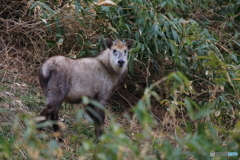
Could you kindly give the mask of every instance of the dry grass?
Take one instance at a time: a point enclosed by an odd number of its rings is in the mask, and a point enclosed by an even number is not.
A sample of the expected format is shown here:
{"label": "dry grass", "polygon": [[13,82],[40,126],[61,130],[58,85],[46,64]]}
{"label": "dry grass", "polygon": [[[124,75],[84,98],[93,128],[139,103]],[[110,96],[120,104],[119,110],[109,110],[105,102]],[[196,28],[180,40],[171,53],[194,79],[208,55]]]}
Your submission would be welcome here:
{"label": "dry grass", "polygon": [[[63,44],[59,44],[58,47],[52,47],[47,44],[46,40],[56,41],[57,40],[54,34],[50,33],[47,27],[41,19],[41,12],[38,7],[31,11],[29,10],[32,3],[25,1],[20,1],[2,0],[0,7],[1,10],[0,15],[0,36],[0,70],[6,70],[12,69],[17,73],[21,73],[25,77],[29,77],[25,80],[31,81],[33,77],[28,76],[36,76],[36,72],[42,62],[50,56],[62,54],[63,55],[75,55],[83,49],[85,40],[90,40],[96,43],[97,41],[96,29],[97,25],[91,25],[94,27],[89,27],[88,23],[92,22],[94,23],[93,19],[88,18],[83,22],[87,26],[83,26],[73,18],[75,13],[68,9],[62,11],[65,12],[65,17],[61,17],[59,24],[65,27],[65,37]],[[77,45],[77,37],[80,36],[82,41],[82,45]],[[51,27],[53,31],[57,29],[57,23],[52,23]],[[81,35],[76,32],[80,30],[84,31]],[[34,80],[33,83],[37,83]],[[57,15],[58,13],[54,13]]]}
{"label": "dry grass", "polygon": [[[0,7],[0,104],[0,108],[11,112],[0,112],[0,123],[9,127],[16,116],[28,115],[33,118],[36,117],[44,105],[44,98],[39,87],[37,76],[38,69],[44,60],[51,56],[60,54],[77,57],[81,51],[97,49],[95,45],[101,35],[99,29],[101,25],[109,26],[108,22],[100,20],[96,20],[95,17],[77,17],[86,25],[84,26],[75,19],[75,12],[68,8],[62,8],[61,12],[64,12],[65,17],[60,17],[60,23],[65,29],[64,41],[56,47],[50,46],[45,40],[57,41],[54,34],[57,29],[57,23],[50,23],[54,33],[49,32],[47,27],[40,18],[40,10],[29,11],[31,4],[25,0],[21,1],[2,0]],[[151,69],[150,60],[148,66],[138,61],[134,61],[134,76],[129,74],[126,78],[116,89],[109,101],[107,108],[112,116],[115,117],[116,123],[123,127],[127,135],[130,139],[134,140],[136,135],[142,131],[142,129],[136,118],[132,113],[131,110],[137,102],[141,98],[145,88],[163,77],[158,75],[164,75],[172,71],[166,69],[173,64],[166,60],[161,60],[162,64],[159,67],[160,74],[150,74],[149,69]],[[151,102],[152,108],[149,110],[158,122],[151,133],[154,137],[162,139],[169,139],[173,145],[177,145],[174,139],[175,134],[179,137],[184,137],[187,132],[181,126],[181,124],[190,121],[185,109],[181,106],[173,112],[168,112],[170,104],[164,104],[160,103],[153,98]],[[81,145],[83,139],[94,139],[93,124],[85,118],[82,119],[80,126],[76,124],[76,114],[82,105],[67,105],[65,104],[60,112],[60,120],[64,122],[66,128],[64,129],[63,134],[65,142],[61,147],[64,153],[75,153],[77,148]],[[165,84],[161,84],[156,87],[156,91],[164,99],[169,98],[170,94],[169,87]],[[140,149],[147,153],[149,144],[147,139],[144,139]],[[207,84],[203,82],[194,85],[196,91]],[[8,130],[10,134],[6,134],[6,137],[11,137],[14,133],[12,128]],[[194,98],[197,100],[202,98],[202,94],[196,94]],[[106,128],[110,126],[109,118],[106,118]],[[17,122],[23,127],[21,131],[25,130],[24,122]],[[66,158],[74,159],[78,159],[74,154]],[[47,133],[51,133],[51,129],[47,127]],[[21,157],[26,157],[27,154],[23,152]],[[184,100],[178,94],[179,101]],[[198,76],[195,81],[202,80]],[[96,14],[91,9],[91,15]],[[127,147],[126,152],[132,152]],[[91,42],[91,45],[86,45],[87,42]],[[76,40],[80,38],[81,44]],[[232,119],[227,123],[233,123]],[[89,154],[89,160],[93,156]],[[0,130],[4,134],[4,130]]]}

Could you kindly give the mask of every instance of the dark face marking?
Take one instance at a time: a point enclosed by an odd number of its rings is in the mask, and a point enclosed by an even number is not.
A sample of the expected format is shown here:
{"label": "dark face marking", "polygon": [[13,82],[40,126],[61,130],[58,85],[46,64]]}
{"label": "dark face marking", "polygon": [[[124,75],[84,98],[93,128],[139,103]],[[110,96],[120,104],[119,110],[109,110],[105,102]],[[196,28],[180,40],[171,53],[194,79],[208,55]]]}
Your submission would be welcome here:
{"label": "dark face marking", "polygon": [[113,55],[116,56],[118,55],[118,53],[116,49],[113,49]]}
{"label": "dark face marking", "polygon": [[125,62],[125,61],[121,59],[119,60],[118,61],[118,65],[119,67],[123,67],[123,66]]}

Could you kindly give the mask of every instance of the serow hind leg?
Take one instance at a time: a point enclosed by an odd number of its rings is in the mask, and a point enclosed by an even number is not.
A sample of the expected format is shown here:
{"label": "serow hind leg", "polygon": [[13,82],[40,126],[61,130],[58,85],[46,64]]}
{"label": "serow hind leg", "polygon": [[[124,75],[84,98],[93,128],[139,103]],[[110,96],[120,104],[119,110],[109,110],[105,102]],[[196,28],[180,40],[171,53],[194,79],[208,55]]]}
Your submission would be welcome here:
{"label": "serow hind leg", "polygon": [[58,126],[58,121],[59,117],[58,114],[59,110],[55,110],[55,112],[54,110],[50,117],[50,120],[52,120],[54,124],[53,125],[53,129],[55,133],[54,132],[55,135],[53,136],[57,137],[57,138],[59,142],[63,142],[64,141],[62,137],[61,136],[61,129],[59,125]]}
{"label": "serow hind leg", "polygon": [[[53,129],[56,134],[54,134],[58,136],[56,137],[61,137],[58,135],[61,135],[60,130],[60,128],[58,124],[57,125],[58,118],[58,114],[61,103],[48,103],[46,107],[42,110],[39,117],[43,118],[45,120],[39,120],[41,121],[37,122],[39,124],[45,122],[50,116],[50,120],[52,120],[54,124],[53,125]],[[62,142],[62,139],[58,138],[60,142],[61,140]],[[41,128],[37,129],[40,130],[44,130]]]}
{"label": "serow hind leg", "polygon": [[[47,106],[41,111],[39,116],[37,118],[37,124],[40,124],[48,120],[49,117],[52,113],[52,106],[48,104],[49,105],[45,105]],[[44,129],[41,127],[36,130],[42,131]]]}

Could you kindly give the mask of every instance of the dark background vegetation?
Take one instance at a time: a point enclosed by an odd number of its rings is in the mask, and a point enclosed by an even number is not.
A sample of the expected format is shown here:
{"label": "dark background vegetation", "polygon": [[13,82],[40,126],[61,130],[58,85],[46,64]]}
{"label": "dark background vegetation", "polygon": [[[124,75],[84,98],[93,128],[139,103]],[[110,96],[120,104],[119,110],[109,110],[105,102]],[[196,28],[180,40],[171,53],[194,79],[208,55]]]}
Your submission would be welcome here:
{"label": "dark background vegetation", "polygon": [[[0,159],[133,159],[212,159],[209,152],[236,152],[240,153],[239,144],[240,120],[239,122],[240,90],[240,0],[153,0],[149,1],[139,0],[105,1],[96,2],[89,0],[43,0],[39,1],[15,0],[1,0],[0,7],[0,121]],[[48,58],[55,55],[62,55],[74,58],[80,58],[94,55],[105,48],[104,43],[104,38],[134,39],[135,43],[129,54],[129,72],[125,79],[114,91],[107,105],[106,133],[97,144],[93,143],[93,126],[81,109],[81,105],[71,105],[63,104],[61,112],[61,118],[65,142],[61,144],[51,138],[57,135],[52,134],[50,126],[45,133],[37,133],[34,118],[44,106],[44,98],[39,87],[37,76],[40,65]],[[95,102],[85,99],[84,104]],[[224,157],[213,157],[219,159],[228,159]],[[239,156],[230,158],[237,160]]]}

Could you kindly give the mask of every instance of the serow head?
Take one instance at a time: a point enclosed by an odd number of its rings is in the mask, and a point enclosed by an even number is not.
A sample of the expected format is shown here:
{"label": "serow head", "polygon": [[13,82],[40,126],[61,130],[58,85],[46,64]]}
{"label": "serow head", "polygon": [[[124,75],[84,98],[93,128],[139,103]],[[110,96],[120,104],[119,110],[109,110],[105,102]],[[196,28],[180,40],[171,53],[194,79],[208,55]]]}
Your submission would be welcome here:
{"label": "serow head", "polygon": [[123,39],[123,41],[119,40],[113,40],[106,39],[106,44],[107,46],[110,50],[110,59],[112,66],[117,66],[121,68],[125,68],[127,67],[128,59],[128,51],[132,46],[134,42],[133,40],[127,40],[126,43]]}

